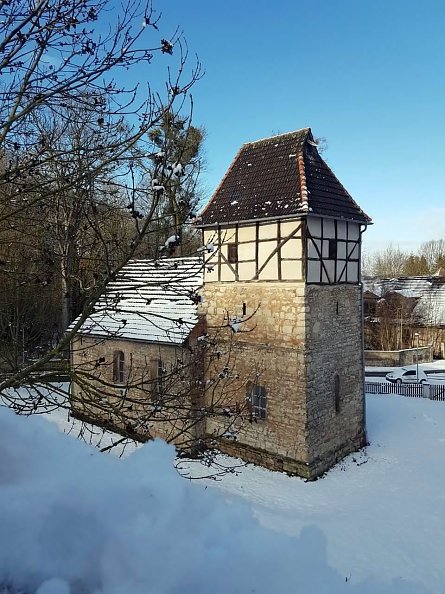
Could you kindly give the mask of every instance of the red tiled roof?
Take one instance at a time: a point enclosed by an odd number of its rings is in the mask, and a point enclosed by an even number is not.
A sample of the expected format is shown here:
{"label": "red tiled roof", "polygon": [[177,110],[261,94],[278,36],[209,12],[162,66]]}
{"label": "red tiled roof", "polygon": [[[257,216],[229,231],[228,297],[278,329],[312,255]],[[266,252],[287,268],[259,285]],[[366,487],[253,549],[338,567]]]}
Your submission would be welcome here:
{"label": "red tiled roof", "polygon": [[235,222],[316,214],[366,223],[370,223],[370,218],[362,211],[338,180],[335,175],[319,155],[310,128],[305,129],[248,143],[243,145],[209,203],[202,213],[199,225],[214,225]]}

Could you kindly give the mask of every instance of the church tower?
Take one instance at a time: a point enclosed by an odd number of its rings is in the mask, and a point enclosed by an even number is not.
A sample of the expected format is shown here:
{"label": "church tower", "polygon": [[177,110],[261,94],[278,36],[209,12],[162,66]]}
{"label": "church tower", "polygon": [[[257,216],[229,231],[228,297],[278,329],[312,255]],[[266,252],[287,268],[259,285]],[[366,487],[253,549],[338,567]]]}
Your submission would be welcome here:
{"label": "church tower", "polygon": [[[204,281],[204,305],[209,328],[230,324],[230,320],[246,320],[231,341],[231,370],[240,400],[247,404],[248,413],[234,420],[234,439],[222,439],[220,445],[223,451],[269,468],[282,470],[311,479],[315,478],[344,456],[365,445],[362,321],[362,300],[360,270],[361,236],[370,219],[355,202],[320,156],[310,128],[243,144],[200,219],[204,245],[215,248],[206,261]],[[218,430],[216,420],[208,422],[208,433]]]}

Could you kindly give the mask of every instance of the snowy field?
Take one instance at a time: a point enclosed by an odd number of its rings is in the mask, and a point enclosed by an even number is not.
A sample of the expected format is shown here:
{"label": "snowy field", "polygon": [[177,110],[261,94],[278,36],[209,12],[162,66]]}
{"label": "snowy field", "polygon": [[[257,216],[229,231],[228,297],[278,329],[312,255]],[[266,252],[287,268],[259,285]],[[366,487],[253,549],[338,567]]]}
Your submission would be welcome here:
{"label": "snowy field", "polygon": [[238,476],[228,475],[214,486],[230,496],[238,495],[247,500],[261,524],[282,533],[298,536],[305,527],[315,526],[319,529],[326,547],[328,563],[354,583],[373,577],[383,581],[390,581],[399,577],[418,585],[412,592],[445,593],[445,403],[398,396],[371,396],[367,396],[367,418],[369,446],[366,450],[349,457],[316,482],[307,483],[302,480],[251,466],[242,469]]}
{"label": "snowy field", "polygon": [[[144,446],[123,459],[104,454],[62,433],[43,418],[22,418],[0,408],[0,590],[44,594],[226,594],[230,593],[393,594],[439,594],[445,591],[445,403],[397,396],[369,396],[367,402],[369,447],[341,463],[320,480],[310,483],[249,465],[218,480],[187,481],[175,472],[173,449],[158,441]],[[183,470],[196,476],[209,470],[182,462]],[[53,418],[61,429],[66,427],[63,414]]]}

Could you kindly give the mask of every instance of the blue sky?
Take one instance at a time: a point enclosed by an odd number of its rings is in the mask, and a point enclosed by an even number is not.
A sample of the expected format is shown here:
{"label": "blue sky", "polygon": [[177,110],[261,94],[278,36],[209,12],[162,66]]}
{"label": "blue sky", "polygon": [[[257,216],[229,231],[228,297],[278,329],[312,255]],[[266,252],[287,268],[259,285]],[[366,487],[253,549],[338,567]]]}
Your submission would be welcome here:
{"label": "blue sky", "polygon": [[436,0],[420,3],[409,0],[294,0],[259,1],[166,0],[155,5],[163,11],[162,32],[179,24],[183,29],[191,51],[198,54],[207,74],[193,89],[195,106],[194,123],[207,129],[206,152],[207,168],[202,180],[209,198],[242,143],[310,125],[315,136],[327,138],[327,149],[323,156],[355,199],[375,221],[366,234],[365,248],[369,251],[381,249],[391,243],[407,250],[415,250],[423,240],[445,238],[445,122],[445,3]]}

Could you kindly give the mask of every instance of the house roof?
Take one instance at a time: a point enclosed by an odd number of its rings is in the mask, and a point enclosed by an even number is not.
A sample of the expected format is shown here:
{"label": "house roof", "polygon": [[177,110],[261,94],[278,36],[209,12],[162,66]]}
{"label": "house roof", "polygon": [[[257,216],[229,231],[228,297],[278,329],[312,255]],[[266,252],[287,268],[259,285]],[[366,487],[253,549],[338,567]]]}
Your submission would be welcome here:
{"label": "house roof", "polygon": [[198,226],[212,226],[234,222],[301,216],[312,214],[351,220],[367,224],[372,221],[356,203],[318,153],[310,128],[304,129],[244,144],[239,151],[222,181],[202,214]]}
{"label": "house roof", "polygon": [[162,260],[132,260],[123,268],[116,281],[109,284],[105,293],[96,304],[94,313],[86,320],[78,333],[104,337],[124,338],[158,343],[183,344],[187,337],[198,321],[197,310],[197,292],[203,283],[203,266],[200,258],[174,258]]}
{"label": "house roof", "polygon": [[402,277],[390,279],[385,278],[369,277],[363,279],[363,285],[364,293],[373,297],[382,298],[391,293],[395,293],[407,298],[416,298],[417,302],[413,310],[413,317],[416,322],[427,325],[436,326],[445,326],[445,276],[420,276],[418,277]]}

